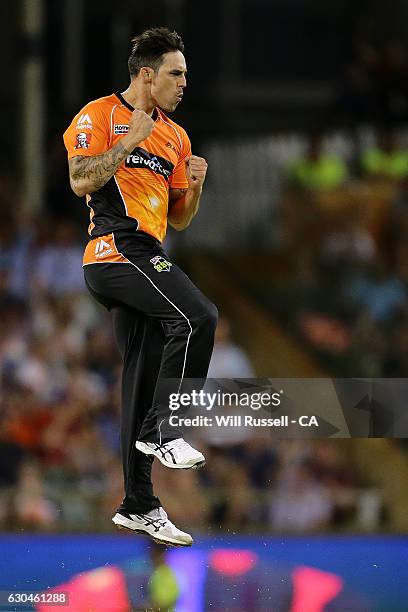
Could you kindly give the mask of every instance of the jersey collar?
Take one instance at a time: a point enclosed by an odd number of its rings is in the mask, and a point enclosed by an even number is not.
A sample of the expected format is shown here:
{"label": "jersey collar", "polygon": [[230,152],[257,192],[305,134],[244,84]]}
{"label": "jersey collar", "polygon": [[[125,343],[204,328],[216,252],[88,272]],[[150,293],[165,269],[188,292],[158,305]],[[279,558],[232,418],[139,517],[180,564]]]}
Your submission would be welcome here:
{"label": "jersey collar", "polygon": [[[115,92],[116,97],[119,99],[122,104],[132,112],[135,110],[133,106],[128,103],[124,98],[120,92]],[[158,108],[155,108],[152,115],[152,118],[155,122],[159,117],[159,113],[157,109]]]}

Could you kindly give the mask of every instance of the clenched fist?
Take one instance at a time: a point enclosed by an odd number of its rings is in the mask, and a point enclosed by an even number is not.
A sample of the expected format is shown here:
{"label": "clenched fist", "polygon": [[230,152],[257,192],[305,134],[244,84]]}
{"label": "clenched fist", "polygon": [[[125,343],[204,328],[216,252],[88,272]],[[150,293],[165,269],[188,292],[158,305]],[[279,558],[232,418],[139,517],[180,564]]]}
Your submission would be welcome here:
{"label": "clenched fist", "polygon": [[122,142],[126,149],[130,152],[141,142],[150,136],[154,128],[155,123],[151,117],[143,111],[135,109],[132,114],[129,124],[129,132],[123,137]]}
{"label": "clenched fist", "polygon": [[206,161],[204,158],[193,155],[191,155],[186,161],[187,179],[190,187],[194,189],[201,188],[203,184],[205,179],[208,166]]}

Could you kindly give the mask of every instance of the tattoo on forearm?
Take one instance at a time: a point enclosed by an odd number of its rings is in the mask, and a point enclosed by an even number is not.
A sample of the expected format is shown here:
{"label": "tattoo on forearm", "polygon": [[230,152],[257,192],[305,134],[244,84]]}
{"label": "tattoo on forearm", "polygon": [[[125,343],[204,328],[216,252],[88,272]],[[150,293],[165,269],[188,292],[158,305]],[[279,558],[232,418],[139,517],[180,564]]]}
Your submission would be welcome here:
{"label": "tattoo on forearm", "polygon": [[69,164],[71,178],[73,182],[84,180],[91,182],[94,190],[98,190],[106,184],[116,171],[129,152],[120,141],[111,149],[100,155],[90,157],[82,156],[77,156],[70,159]]}

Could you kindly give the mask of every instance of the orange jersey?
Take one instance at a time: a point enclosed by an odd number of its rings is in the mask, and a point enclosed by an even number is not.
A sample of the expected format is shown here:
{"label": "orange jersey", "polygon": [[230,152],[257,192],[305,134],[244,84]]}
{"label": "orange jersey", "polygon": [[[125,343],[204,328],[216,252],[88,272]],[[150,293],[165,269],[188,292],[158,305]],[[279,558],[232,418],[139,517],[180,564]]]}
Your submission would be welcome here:
{"label": "orange jersey", "polygon": [[[167,117],[161,110],[157,109],[154,114],[155,126],[150,136],[139,144],[126,158],[114,175],[101,189],[86,196],[87,204],[90,209],[90,218],[89,235],[94,238],[108,234],[113,231],[123,229],[131,229],[143,231],[161,241],[165,238],[167,226],[169,188],[188,188],[185,161],[191,153],[191,145],[185,130]],[[101,154],[112,148],[129,129],[129,122],[133,109],[118,92],[89,103],[77,114],[64,134],[64,142],[70,158],[77,156],[93,156]]]}

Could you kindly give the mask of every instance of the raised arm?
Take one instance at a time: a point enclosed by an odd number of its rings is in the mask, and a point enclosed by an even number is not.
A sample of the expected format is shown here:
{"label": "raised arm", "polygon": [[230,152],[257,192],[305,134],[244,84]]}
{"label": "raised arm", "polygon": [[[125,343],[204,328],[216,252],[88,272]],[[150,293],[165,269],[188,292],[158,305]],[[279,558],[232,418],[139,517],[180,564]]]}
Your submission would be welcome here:
{"label": "raised arm", "polygon": [[72,189],[77,196],[81,197],[88,193],[95,192],[105,185],[114,174],[124,160],[133,150],[136,146],[150,135],[154,127],[154,122],[152,118],[144,112],[137,109],[133,111],[129,124],[129,130],[114,147],[102,154],[94,156],[75,156],[69,159],[69,168],[70,184]]}
{"label": "raised arm", "polygon": [[186,174],[189,185],[187,189],[171,189],[169,196],[169,206],[168,221],[173,228],[180,231],[188,227],[198,211],[201,194],[207,170],[207,164],[206,159],[192,155],[186,161]]}

